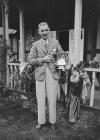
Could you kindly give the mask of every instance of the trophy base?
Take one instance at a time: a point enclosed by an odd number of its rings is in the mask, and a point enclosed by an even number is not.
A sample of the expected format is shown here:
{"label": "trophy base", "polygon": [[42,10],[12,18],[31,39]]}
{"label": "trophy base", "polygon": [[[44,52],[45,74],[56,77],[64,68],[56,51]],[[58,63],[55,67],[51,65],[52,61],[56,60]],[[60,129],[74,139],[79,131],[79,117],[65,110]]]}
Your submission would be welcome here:
{"label": "trophy base", "polygon": [[58,66],[58,69],[64,71],[65,71],[65,70],[64,66]]}

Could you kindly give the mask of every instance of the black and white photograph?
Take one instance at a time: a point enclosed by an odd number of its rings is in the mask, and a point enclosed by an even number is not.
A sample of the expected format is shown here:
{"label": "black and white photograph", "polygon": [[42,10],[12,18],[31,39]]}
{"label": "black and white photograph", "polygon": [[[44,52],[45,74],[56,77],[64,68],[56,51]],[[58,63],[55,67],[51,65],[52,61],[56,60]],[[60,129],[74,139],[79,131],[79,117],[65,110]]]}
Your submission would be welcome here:
{"label": "black and white photograph", "polygon": [[100,140],[100,43],[100,0],[0,0],[0,140]]}

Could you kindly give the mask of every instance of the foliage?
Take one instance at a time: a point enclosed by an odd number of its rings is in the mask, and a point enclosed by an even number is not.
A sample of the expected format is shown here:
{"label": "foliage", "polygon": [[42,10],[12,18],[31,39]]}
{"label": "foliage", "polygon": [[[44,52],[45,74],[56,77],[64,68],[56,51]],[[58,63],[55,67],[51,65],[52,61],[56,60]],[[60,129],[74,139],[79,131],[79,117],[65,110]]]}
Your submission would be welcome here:
{"label": "foliage", "polygon": [[[29,102],[32,102],[30,101],[34,98],[32,97],[35,96],[35,83],[34,70],[34,66],[30,65],[31,64],[26,64],[21,74],[20,75],[19,69],[15,69],[13,73],[12,72],[13,87],[13,91],[10,91],[9,98],[10,99],[15,102],[20,103],[18,104],[22,103],[26,103],[25,104]],[[21,91],[19,93],[19,87],[21,87]]]}
{"label": "foliage", "polygon": [[0,47],[4,46],[5,44],[5,40],[4,39],[0,37]]}
{"label": "foliage", "polygon": [[32,96],[35,92],[35,79],[34,70],[34,66],[29,64],[26,64],[26,65],[20,76],[21,84],[22,89],[26,90],[24,91],[29,95],[27,96]]}

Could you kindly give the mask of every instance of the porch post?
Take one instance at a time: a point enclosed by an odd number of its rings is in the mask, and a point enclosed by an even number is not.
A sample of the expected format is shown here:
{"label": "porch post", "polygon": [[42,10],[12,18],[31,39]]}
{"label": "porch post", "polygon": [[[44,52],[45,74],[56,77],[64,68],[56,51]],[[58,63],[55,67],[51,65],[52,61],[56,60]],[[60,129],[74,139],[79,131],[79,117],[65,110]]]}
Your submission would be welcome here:
{"label": "porch post", "polygon": [[7,65],[9,62],[9,50],[7,50],[7,49],[9,45],[9,21],[8,16],[9,10],[8,1],[4,2],[6,1],[2,2],[2,22],[3,32],[4,46],[4,54],[2,54],[3,56],[3,62],[5,66],[5,70],[3,76],[4,74],[4,86],[5,88],[8,84],[8,70]]}
{"label": "porch post", "polygon": [[[10,45],[9,42],[10,44],[9,37],[9,24],[8,11],[9,13],[8,8],[9,8],[7,3],[5,10],[5,35],[6,43],[6,47],[10,47]],[[7,50],[6,53],[6,84],[8,87],[8,72],[9,72],[8,68],[9,58],[9,54],[10,50]]]}
{"label": "porch post", "polygon": [[80,58],[80,51],[82,50],[79,49],[80,45],[81,31],[82,16],[82,0],[75,0],[75,12],[74,27],[74,55],[73,53],[74,57],[74,64],[73,62],[74,67],[78,62],[79,64]]}
{"label": "porch post", "polygon": [[19,53],[20,57],[19,55],[20,61],[21,63],[25,61],[25,46],[24,33],[24,13],[22,8],[20,8],[19,11],[19,16],[20,30],[20,44],[19,48],[20,46],[19,51]]}
{"label": "porch post", "polygon": [[5,35],[6,41],[6,45],[9,46],[9,24],[8,13],[8,9],[7,11],[8,7],[8,5],[6,10],[5,8]]}

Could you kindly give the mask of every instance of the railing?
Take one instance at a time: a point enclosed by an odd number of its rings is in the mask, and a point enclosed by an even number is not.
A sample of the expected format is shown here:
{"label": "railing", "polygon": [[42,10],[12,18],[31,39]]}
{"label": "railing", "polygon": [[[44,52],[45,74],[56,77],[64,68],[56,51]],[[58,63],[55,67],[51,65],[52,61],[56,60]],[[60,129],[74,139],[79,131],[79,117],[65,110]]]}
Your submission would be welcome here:
{"label": "railing", "polygon": [[84,70],[88,72],[92,72],[92,85],[91,90],[90,101],[90,105],[92,108],[94,101],[94,97],[95,91],[94,93],[95,89],[95,78],[96,72],[100,72],[100,68],[85,68]]}
{"label": "railing", "polygon": [[20,82],[21,84],[20,77],[20,68],[21,64],[19,63],[8,63],[7,66],[7,88],[13,90],[21,91],[21,85]]}

